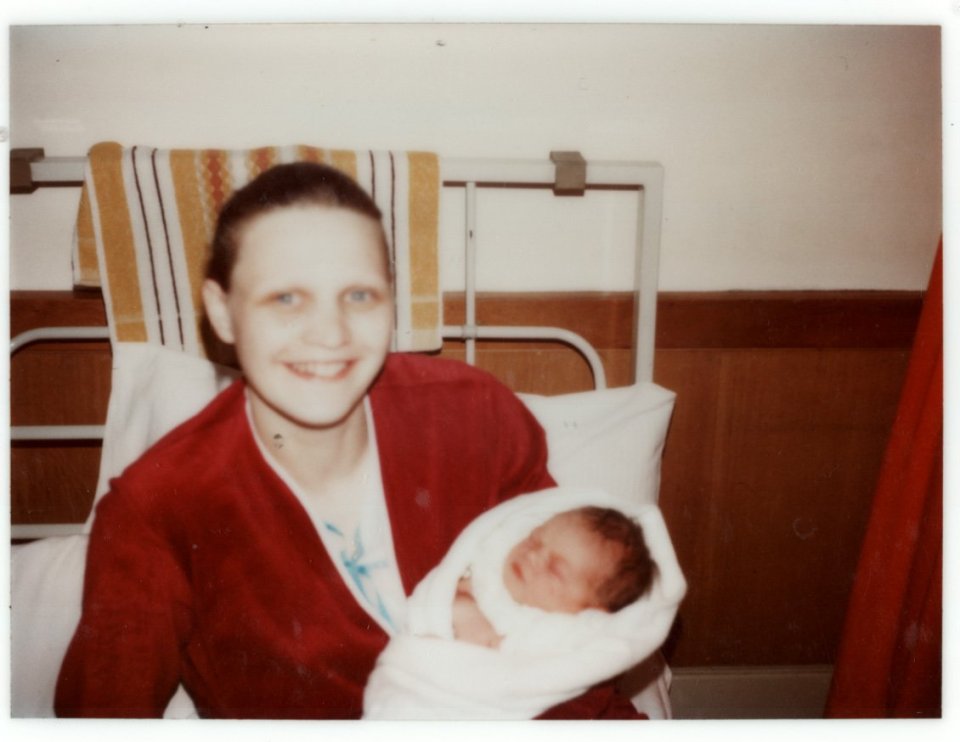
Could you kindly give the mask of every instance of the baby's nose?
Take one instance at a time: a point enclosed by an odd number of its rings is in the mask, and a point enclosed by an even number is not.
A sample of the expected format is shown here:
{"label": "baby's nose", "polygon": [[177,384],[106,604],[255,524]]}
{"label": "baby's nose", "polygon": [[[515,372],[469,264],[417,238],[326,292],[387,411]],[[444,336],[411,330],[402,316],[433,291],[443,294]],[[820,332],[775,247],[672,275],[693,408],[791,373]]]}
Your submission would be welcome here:
{"label": "baby's nose", "polygon": [[539,568],[542,567],[546,560],[545,550],[540,547],[532,547],[528,553],[528,557],[530,564]]}

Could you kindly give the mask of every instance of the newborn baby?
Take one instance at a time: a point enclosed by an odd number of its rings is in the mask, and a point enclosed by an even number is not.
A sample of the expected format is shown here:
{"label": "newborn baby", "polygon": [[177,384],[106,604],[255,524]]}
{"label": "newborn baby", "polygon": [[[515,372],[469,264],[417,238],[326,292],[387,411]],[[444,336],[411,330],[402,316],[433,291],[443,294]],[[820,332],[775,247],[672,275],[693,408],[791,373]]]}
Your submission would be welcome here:
{"label": "newborn baby", "polygon": [[364,717],[378,719],[529,719],[640,663],[656,651],[666,637],[686,588],[661,514],[655,505],[633,503],[600,490],[558,487],[510,499],[475,519],[459,536],[440,563],[420,582],[408,599],[405,626],[389,640],[366,684]]}
{"label": "newborn baby", "polygon": [[[649,591],[657,568],[650,557],[640,526],[617,509],[588,506],[559,513],[534,529],[507,554],[502,573],[504,587],[516,603],[549,612],[576,613],[590,608],[612,613],[634,602]],[[467,573],[458,583],[453,606],[453,632],[456,639],[493,648],[499,647],[502,639],[479,607],[474,594],[471,576]]]}

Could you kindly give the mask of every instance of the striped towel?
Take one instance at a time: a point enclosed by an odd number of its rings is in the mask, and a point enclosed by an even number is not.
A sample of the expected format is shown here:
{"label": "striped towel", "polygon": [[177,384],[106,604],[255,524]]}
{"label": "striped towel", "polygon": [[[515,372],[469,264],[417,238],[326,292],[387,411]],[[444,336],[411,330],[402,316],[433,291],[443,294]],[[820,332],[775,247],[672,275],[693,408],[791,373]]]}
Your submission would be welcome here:
{"label": "striped towel", "polygon": [[438,157],[432,153],[326,150],[308,146],[268,147],[250,150],[163,150],[140,146],[129,148],[111,142],[94,145],[88,156],[73,248],[74,279],[77,286],[100,286],[104,293],[112,342],[149,342],[203,356],[201,289],[209,247],[220,208],[234,191],[274,164],[303,160],[329,164],[347,173],[369,192],[381,210],[395,272],[397,304],[394,351],[431,351],[441,347],[442,305],[439,283],[438,235],[440,182]]}

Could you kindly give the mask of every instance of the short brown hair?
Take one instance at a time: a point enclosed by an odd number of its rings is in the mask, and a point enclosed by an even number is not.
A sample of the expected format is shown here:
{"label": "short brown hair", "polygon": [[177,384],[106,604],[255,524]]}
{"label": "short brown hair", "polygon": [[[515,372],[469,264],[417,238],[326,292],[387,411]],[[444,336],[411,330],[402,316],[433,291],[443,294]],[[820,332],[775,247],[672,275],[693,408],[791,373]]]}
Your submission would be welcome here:
{"label": "short brown hair", "polygon": [[651,559],[641,526],[617,509],[592,506],[587,506],[574,511],[582,518],[592,532],[608,543],[621,546],[621,554],[609,577],[597,587],[596,596],[601,607],[608,612],[615,612],[639,599],[651,589],[657,571],[656,564]]}
{"label": "short brown hair", "polygon": [[298,162],[273,166],[232,194],[220,212],[211,246],[211,252],[205,276],[215,281],[227,292],[230,287],[231,274],[237,259],[238,239],[242,227],[255,217],[281,207],[304,205],[314,205],[346,209],[370,218],[380,225],[388,273],[392,273],[387,254],[386,239],[382,232],[381,213],[373,199],[353,180],[343,172],[327,165],[307,162]]}

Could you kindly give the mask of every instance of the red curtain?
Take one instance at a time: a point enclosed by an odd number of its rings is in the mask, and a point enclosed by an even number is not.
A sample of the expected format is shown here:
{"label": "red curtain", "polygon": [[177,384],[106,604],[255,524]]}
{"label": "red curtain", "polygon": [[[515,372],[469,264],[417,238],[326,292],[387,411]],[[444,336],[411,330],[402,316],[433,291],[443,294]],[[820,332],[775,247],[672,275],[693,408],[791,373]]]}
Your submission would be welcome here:
{"label": "red curtain", "polygon": [[943,364],[942,355],[942,241],[925,298],[897,414],[885,455],[850,600],[825,715],[834,718],[939,717],[941,713]]}

